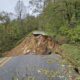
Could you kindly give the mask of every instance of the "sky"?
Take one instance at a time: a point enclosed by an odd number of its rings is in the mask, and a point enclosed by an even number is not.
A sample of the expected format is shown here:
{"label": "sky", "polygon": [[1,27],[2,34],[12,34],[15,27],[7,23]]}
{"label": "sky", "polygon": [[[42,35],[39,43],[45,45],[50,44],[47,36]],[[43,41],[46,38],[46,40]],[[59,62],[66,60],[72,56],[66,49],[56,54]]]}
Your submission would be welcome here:
{"label": "sky", "polygon": [[[18,0],[0,0],[0,12],[3,11],[15,13],[15,9],[14,9]],[[24,2],[25,6],[27,6],[28,8],[29,4],[28,2],[30,1],[28,0],[21,0]]]}

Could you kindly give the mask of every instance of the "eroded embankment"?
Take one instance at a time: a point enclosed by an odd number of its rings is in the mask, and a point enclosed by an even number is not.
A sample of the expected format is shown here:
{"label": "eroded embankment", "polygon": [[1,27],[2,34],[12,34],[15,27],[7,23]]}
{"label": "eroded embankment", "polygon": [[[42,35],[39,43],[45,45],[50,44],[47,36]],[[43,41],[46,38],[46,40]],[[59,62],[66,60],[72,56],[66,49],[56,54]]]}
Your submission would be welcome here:
{"label": "eroded embankment", "polygon": [[25,38],[23,42],[13,49],[12,50],[5,53],[4,52],[5,55],[3,56],[16,56],[25,54],[34,53],[32,54],[46,55],[51,53],[52,52],[59,51],[60,53],[59,45],[55,43],[56,42],[52,40],[54,39],[50,38],[52,37],[40,35],[36,36],[32,35],[33,36],[27,37]]}

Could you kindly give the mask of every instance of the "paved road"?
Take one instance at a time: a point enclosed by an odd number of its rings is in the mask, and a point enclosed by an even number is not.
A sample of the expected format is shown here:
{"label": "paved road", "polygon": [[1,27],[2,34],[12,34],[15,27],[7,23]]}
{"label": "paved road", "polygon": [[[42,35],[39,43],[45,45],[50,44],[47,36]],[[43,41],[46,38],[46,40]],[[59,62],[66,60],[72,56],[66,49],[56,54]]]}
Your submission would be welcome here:
{"label": "paved road", "polygon": [[74,78],[74,79],[71,80],[76,80],[75,79],[75,77],[76,75],[74,71],[70,65],[66,63],[66,61],[64,60],[59,56],[55,54],[51,54],[53,55],[38,56],[40,55],[27,55],[15,57],[11,59],[6,63],[2,66],[0,68],[0,80],[70,80],[72,79],[70,78]]}

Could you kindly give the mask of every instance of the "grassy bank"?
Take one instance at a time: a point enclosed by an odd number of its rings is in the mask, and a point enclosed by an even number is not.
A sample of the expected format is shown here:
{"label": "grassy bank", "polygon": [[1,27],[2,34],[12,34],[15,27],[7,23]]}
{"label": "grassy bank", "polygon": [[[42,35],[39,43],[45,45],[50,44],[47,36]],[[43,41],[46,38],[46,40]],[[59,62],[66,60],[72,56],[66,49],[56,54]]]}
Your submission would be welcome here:
{"label": "grassy bank", "polygon": [[68,44],[64,44],[59,47],[63,50],[63,54],[67,60],[68,60],[74,65],[77,67],[80,67],[80,47],[75,45]]}

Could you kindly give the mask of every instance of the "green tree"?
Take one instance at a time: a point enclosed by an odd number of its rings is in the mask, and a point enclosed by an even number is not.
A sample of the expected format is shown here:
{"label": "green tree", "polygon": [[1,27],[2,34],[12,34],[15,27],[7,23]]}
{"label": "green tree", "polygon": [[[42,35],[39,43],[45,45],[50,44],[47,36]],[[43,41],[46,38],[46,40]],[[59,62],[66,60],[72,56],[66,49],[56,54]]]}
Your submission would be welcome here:
{"label": "green tree", "polygon": [[3,12],[0,13],[0,18],[1,24],[2,22],[5,26],[6,28],[7,26],[10,22],[10,18],[9,13],[3,11]]}

